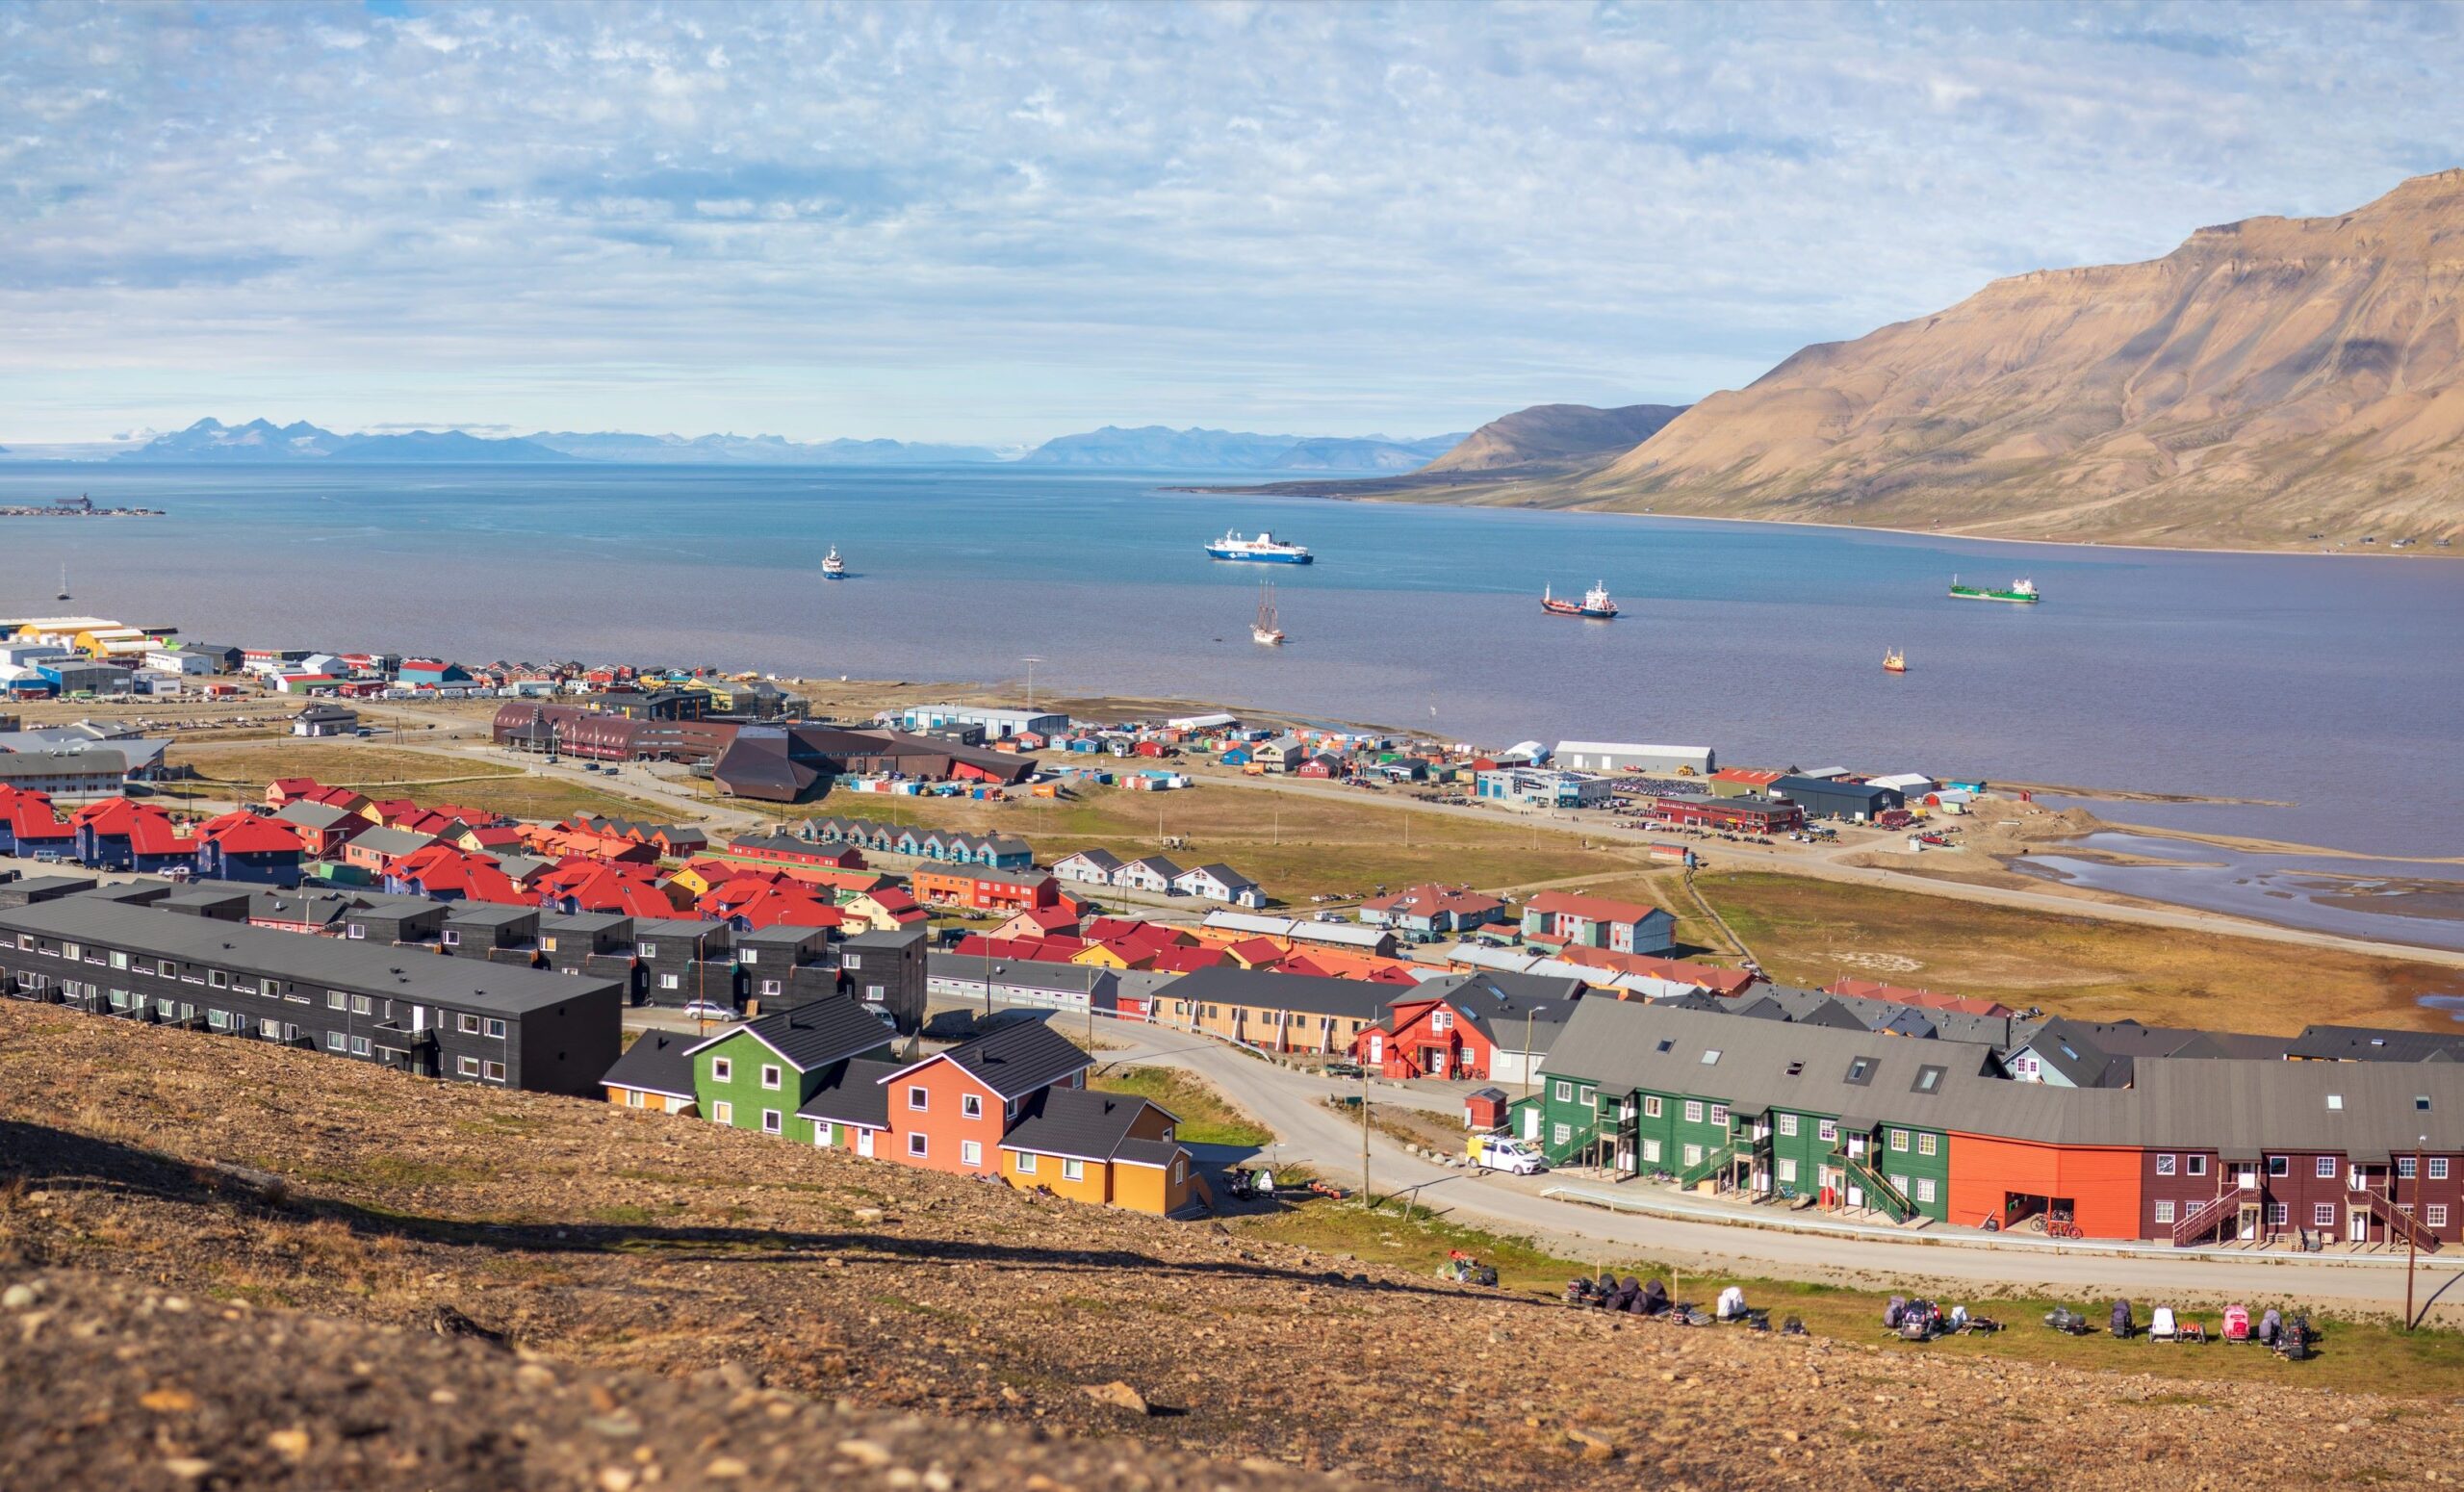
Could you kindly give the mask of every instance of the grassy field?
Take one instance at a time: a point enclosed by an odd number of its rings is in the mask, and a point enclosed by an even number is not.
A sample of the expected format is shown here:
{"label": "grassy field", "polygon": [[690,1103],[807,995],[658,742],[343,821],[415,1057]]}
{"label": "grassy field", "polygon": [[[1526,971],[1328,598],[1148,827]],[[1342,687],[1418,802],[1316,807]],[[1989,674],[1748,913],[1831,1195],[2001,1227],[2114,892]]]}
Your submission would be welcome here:
{"label": "grassy field", "polygon": [[2464,989],[2464,974],[2439,965],[2230,937],[2000,908],[1910,892],[1767,873],[1722,873],[1698,877],[1696,885],[1738,932],[1775,980],[1818,987],[1843,976],[1871,978],[2046,1009],[2077,1017],[2290,1034],[2310,1023],[2349,1023],[2452,1030],[2445,1014],[2419,1005],[2420,994]]}
{"label": "grassy field", "polygon": [[[2046,1329],[2040,1320],[2058,1304],[2085,1311],[2101,1323],[2111,1299],[2040,1298],[2027,1293],[1938,1295],[1946,1310],[1954,1300],[2004,1324],[2005,1331],[1912,1345],[1886,1334],[1879,1324],[1889,1294],[1716,1273],[1678,1273],[1652,1261],[1615,1257],[1579,1261],[1556,1256],[1527,1241],[1459,1226],[1421,1212],[1408,1219],[1391,1202],[1373,1213],[1353,1203],[1313,1200],[1276,1214],[1232,1220],[1226,1224],[1242,1234],[1355,1256],[1364,1261],[1415,1272],[1434,1272],[1450,1248],[1460,1248],[1500,1270],[1500,1289],[1510,1295],[1557,1299],[1569,1277],[1597,1270],[1669,1280],[1672,1296],[1708,1308],[1724,1286],[1739,1284],[1752,1306],[1770,1309],[1773,1327],[1794,1315],[1816,1336],[1890,1351],[2010,1359],[2143,1376],[2180,1384],[2179,1403],[2209,1404],[2240,1382],[2273,1382],[2423,1399],[2447,1399],[2464,1392],[2464,1333],[2439,1328],[2405,1334],[2392,1319],[2339,1319],[2315,1310],[2306,1313],[2323,1334],[2320,1354],[2307,1364],[2293,1365],[2255,1346],[2176,1345],[2118,1340],[2102,1331],[2077,1338]],[[2300,1301],[2249,1299],[2253,1317],[2272,1304],[2293,1315]],[[2182,1313],[2217,1329],[2217,1311]],[[2143,1325],[2153,1301],[2138,1301],[2137,1314]]]}
{"label": "grassy field", "polygon": [[579,811],[662,819],[673,815],[654,805],[582,783],[531,775],[500,763],[365,742],[301,740],[294,744],[265,747],[174,747],[167,759],[195,767],[203,781],[160,784],[158,796],[190,801],[201,808],[239,800],[261,801],[265,785],[279,777],[305,776],[329,785],[347,786],[375,798],[401,797],[431,805],[445,802],[530,820],[555,820]]}
{"label": "grassy field", "polygon": [[1138,1095],[1153,1101],[1178,1118],[1177,1137],[1185,1144],[1262,1147],[1274,1143],[1274,1134],[1232,1105],[1216,1088],[1193,1074],[1173,1068],[1128,1067],[1093,1075],[1089,1086],[1104,1091]]}

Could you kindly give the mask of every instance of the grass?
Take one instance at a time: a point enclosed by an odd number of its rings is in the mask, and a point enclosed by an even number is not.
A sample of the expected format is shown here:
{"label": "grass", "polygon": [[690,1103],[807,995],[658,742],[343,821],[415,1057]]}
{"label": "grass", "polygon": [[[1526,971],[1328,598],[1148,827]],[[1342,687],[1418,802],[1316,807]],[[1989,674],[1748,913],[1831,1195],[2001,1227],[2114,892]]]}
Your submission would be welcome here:
{"label": "grass", "polygon": [[1989,906],[1917,893],[1767,873],[1699,875],[1696,885],[1743,938],[1773,979],[1820,988],[1844,975],[1994,998],[2017,1008],[2040,1007],[2089,1021],[2120,1019],[2289,1035],[2313,1022],[2455,1030],[2444,1014],[2419,1005],[2421,994],[2464,989],[2464,976],[2441,965],[2225,936]]}
{"label": "grass", "polygon": [[360,742],[303,741],[275,748],[175,748],[168,759],[194,767],[203,780],[158,784],[157,796],[203,805],[261,800],[265,785],[279,777],[310,777],[327,785],[346,786],[374,798],[407,798],[428,805],[446,803],[526,820],[554,821],[581,811],[665,820],[675,815],[668,810],[581,782],[533,775],[494,762]]}
{"label": "grass", "polygon": [[[1526,1240],[1459,1225],[1388,1202],[1373,1212],[1350,1202],[1313,1200],[1279,1213],[1227,1221],[1235,1232],[1430,1274],[1454,1248],[1499,1269],[1502,1292],[1557,1299],[1568,1277],[1605,1268],[1613,1273],[1668,1279],[1673,1297],[1708,1307],[1727,1284],[1741,1285],[1751,1305],[1769,1308],[1774,1325],[1794,1315],[1816,1336],[1892,1351],[2050,1364],[2142,1376],[2167,1385],[2148,1394],[2149,1402],[2213,1402],[2190,1385],[2261,1382],[2423,1399],[2449,1399],[2464,1391],[2464,1332],[2439,1328],[2404,1333],[2389,1319],[2342,1317],[2306,1310],[2322,1334],[2320,1354],[2307,1364],[2290,1364],[2255,1346],[2172,1345],[2119,1341],[2104,1332],[2075,1338],[2044,1328],[2040,1319],[2058,1304],[2082,1309],[2100,1322],[2111,1299],[2040,1298],[2024,1292],[1938,1294],[2004,1324],[2001,1333],[1945,1338],[1930,1344],[1908,1344],[1882,1332],[1880,1318],[1890,1294],[1931,1291],[1921,1283],[1880,1292],[1712,1272],[1676,1272],[1651,1261],[1609,1256],[1595,1260],[1568,1260]],[[2250,1299],[2253,1317],[2272,1304],[2294,1314],[2299,1302]],[[2219,1312],[2184,1312],[2216,1330]],[[2143,1322],[2153,1301],[2138,1301]]]}
{"label": "grass", "polygon": [[167,757],[171,764],[192,766],[200,776],[215,782],[266,784],[279,777],[311,777],[325,785],[396,784],[519,775],[515,767],[368,741],[299,739],[277,746],[175,745]]}
{"label": "grass", "polygon": [[1099,1090],[1146,1097],[1178,1118],[1177,1137],[1184,1144],[1259,1147],[1274,1143],[1274,1134],[1233,1106],[1219,1091],[1196,1075],[1173,1068],[1132,1067],[1106,1071],[1091,1078],[1090,1086]]}

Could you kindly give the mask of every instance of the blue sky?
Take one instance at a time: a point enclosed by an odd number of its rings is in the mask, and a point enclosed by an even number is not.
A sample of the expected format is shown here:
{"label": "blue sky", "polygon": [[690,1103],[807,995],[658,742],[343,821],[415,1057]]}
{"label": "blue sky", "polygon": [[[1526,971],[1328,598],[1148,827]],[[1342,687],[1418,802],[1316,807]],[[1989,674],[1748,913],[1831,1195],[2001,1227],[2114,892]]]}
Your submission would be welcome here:
{"label": "blue sky", "polygon": [[1747,381],[1796,347],[1938,308],[2012,271],[2161,255],[2202,223],[2351,208],[2412,174],[2464,163],[2464,114],[2452,96],[2464,9],[2341,6],[1024,5],[81,5],[0,3],[0,441],[90,439],[217,414],[368,428],[390,423],[1025,441],[1105,423],[1198,424],[1312,433],[1435,434],[1534,401],[1682,401]]}

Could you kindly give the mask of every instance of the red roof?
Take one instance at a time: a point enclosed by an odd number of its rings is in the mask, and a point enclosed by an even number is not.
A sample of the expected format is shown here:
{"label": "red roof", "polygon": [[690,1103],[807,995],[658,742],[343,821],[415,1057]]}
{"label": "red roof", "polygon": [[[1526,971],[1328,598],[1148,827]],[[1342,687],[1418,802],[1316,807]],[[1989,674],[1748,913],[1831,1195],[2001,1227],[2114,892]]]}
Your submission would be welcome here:
{"label": "red roof", "polygon": [[1714,770],[1710,780],[1758,786],[1768,785],[1787,774],[1774,770],[1732,768]]}
{"label": "red roof", "polygon": [[1201,945],[1168,948],[1158,954],[1152,965],[1153,971],[1180,974],[1227,963],[1229,957],[1221,948]]}
{"label": "red roof", "polygon": [[222,815],[200,826],[197,833],[200,841],[211,842],[227,854],[296,852],[303,848],[301,839],[291,826],[272,818],[243,812],[235,812]]}
{"label": "red roof", "polygon": [[1285,957],[1287,950],[1270,939],[1261,937],[1255,937],[1238,941],[1225,947],[1226,954],[1252,968],[1270,965]]}
{"label": "red roof", "polygon": [[1546,914],[1567,914],[1598,922],[1638,922],[1657,910],[1652,906],[1554,890],[1535,894],[1525,903],[1526,911],[1536,911]]}

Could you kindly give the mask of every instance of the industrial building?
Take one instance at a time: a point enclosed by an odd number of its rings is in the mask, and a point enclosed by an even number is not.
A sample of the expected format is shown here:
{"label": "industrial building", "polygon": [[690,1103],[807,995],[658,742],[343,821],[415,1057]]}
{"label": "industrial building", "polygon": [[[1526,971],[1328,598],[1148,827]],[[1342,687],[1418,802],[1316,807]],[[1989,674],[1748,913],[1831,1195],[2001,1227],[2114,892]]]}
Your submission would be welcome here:
{"label": "industrial building", "polygon": [[1048,738],[1068,729],[1067,714],[1049,711],[953,705],[921,705],[906,707],[899,720],[905,730],[917,733],[970,727],[980,729],[987,740],[1007,739],[1027,732]]}
{"label": "industrial building", "polygon": [[1709,777],[1715,766],[1713,748],[1702,747],[1585,741],[1559,741],[1552,757],[1553,764],[1563,770],[1615,774],[1676,775]]}
{"label": "industrial building", "polygon": [[1905,795],[1896,788],[1837,779],[1789,775],[1776,780],[1770,786],[1770,796],[1801,805],[1808,818],[1833,817],[1871,823],[1883,813],[1905,809]]}
{"label": "industrial building", "polygon": [[1519,807],[1556,810],[1607,806],[1614,801],[1614,782],[1608,778],[1526,767],[1501,767],[1478,772],[1474,783],[1477,799]]}

